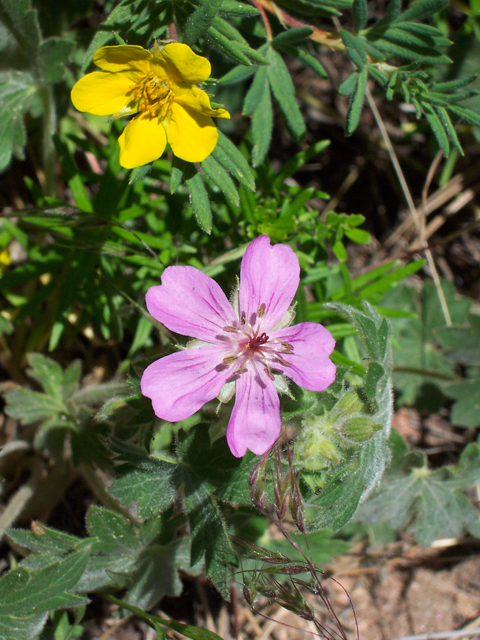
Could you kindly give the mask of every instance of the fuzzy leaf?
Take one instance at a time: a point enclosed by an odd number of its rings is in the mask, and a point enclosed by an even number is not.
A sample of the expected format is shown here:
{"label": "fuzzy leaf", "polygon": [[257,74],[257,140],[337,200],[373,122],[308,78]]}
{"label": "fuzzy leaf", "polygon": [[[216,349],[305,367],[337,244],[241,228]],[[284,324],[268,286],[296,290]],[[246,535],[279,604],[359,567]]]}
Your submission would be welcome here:
{"label": "fuzzy leaf", "polygon": [[305,124],[296,100],[294,86],[286,65],[280,55],[271,46],[267,53],[267,58],[270,64],[268,67],[268,77],[272,91],[279,105],[285,120],[287,126],[294,139],[298,141],[302,139],[306,131]]}
{"label": "fuzzy leaf", "polygon": [[234,144],[219,130],[219,136],[217,144],[212,154],[215,159],[239,182],[251,191],[255,191],[255,181],[253,173],[248,163],[242,154]]}
{"label": "fuzzy leaf", "polygon": [[214,19],[223,3],[223,0],[210,0],[210,2],[204,4],[191,13],[186,25],[183,37],[183,42],[189,46],[192,46],[208,29],[212,24]]}
{"label": "fuzzy leaf", "polygon": [[233,205],[238,206],[239,204],[239,196],[235,184],[225,169],[216,161],[212,155],[210,155],[200,164],[208,177],[225,195]]}
{"label": "fuzzy leaf", "polygon": [[212,227],[212,214],[209,197],[200,174],[197,173],[192,177],[185,180],[188,190],[193,212],[199,224],[206,233],[210,234]]}
{"label": "fuzzy leaf", "polygon": [[269,84],[267,81],[264,86],[262,96],[252,115],[252,138],[253,142],[252,155],[252,164],[255,168],[262,163],[268,151],[272,137],[273,125],[273,110]]}
{"label": "fuzzy leaf", "polygon": [[327,79],[328,75],[323,67],[317,59],[305,50],[298,47],[294,47],[288,44],[281,44],[280,46],[274,45],[280,50],[296,59],[309,68],[320,77]]}
{"label": "fuzzy leaf", "polygon": [[367,523],[385,523],[395,530],[404,528],[413,517],[409,530],[415,533],[417,541],[427,547],[439,536],[458,538],[467,530],[474,536],[480,536],[480,513],[472,505],[462,492],[480,482],[480,447],[475,444],[467,445],[458,464],[433,471],[426,466],[426,458],[419,452],[408,453],[406,444],[397,432],[393,432],[390,444],[393,450],[392,462],[385,474],[381,486],[360,508],[354,519]]}
{"label": "fuzzy leaf", "polygon": [[26,140],[23,119],[24,114],[30,106],[36,91],[34,80],[30,73],[17,71],[0,71],[0,110],[3,115],[0,122],[0,171],[6,168],[14,154],[17,158],[23,158],[23,150]]}

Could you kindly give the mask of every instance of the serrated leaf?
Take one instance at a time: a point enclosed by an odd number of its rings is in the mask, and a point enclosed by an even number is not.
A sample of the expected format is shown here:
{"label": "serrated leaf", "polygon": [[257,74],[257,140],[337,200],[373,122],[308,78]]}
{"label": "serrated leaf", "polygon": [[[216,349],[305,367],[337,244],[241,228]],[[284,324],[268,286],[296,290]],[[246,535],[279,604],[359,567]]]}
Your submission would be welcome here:
{"label": "serrated leaf", "polygon": [[253,173],[248,163],[242,154],[234,144],[219,130],[219,136],[216,147],[212,153],[213,157],[237,180],[248,189],[255,192],[255,181]]}
{"label": "serrated leaf", "polygon": [[[425,461],[410,453],[401,453],[393,458],[379,489],[363,503],[355,517],[356,520],[368,523],[384,522],[395,530],[404,528],[413,517],[413,523],[408,530],[415,533],[418,542],[427,547],[439,536],[458,538],[467,530],[475,536],[480,535],[480,514],[471,504],[462,492],[480,481],[480,450],[478,445],[471,444],[463,451],[459,464],[433,471],[428,468]],[[392,444],[401,437],[398,433],[392,432]]]}
{"label": "serrated leaf", "polygon": [[224,0],[210,0],[208,3],[204,4],[191,13],[186,24],[183,36],[183,43],[191,47],[207,30],[212,24],[214,19],[218,12]]}
{"label": "serrated leaf", "polygon": [[8,15],[14,28],[13,34],[21,46],[31,58],[33,63],[37,62],[38,51],[42,38],[37,11],[32,9],[31,0],[2,0],[1,4]]}
{"label": "serrated leaf", "polygon": [[296,100],[295,93],[295,89],[289,72],[283,60],[277,51],[270,47],[267,52],[267,59],[270,63],[267,69],[269,82],[273,93],[279,105],[288,128],[295,140],[299,141],[304,136],[306,129],[304,121]]}
{"label": "serrated leaf", "polygon": [[54,416],[57,414],[68,413],[63,401],[53,398],[43,393],[32,391],[15,385],[15,387],[7,389],[4,394],[7,404],[6,413],[12,417],[19,420],[26,425],[34,423],[40,420]]}
{"label": "serrated leaf", "polygon": [[393,412],[393,400],[390,380],[392,365],[390,330],[388,322],[368,303],[364,303],[362,311],[345,304],[327,305],[347,319],[355,327],[367,350],[370,362],[365,383],[364,392],[371,398],[374,411],[370,416],[373,422],[382,425],[382,429],[363,443],[355,457],[347,463],[335,468],[326,480],[318,496],[309,500],[319,508],[317,514],[308,524],[310,531],[324,527],[341,528],[349,521],[359,505],[378,483],[389,459],[387,441],[389,436]]}
{"label": "serrated leaf", "polygon": [[443,392],[449,397],[455,399],[450,415],[450,420],[453,425],[468,428],[477,428],[480,424],[480,382],[478,376],[470,379],[466,379],[454,384],[446,385]]}
{"label": "serrated leaf", "polygon": [[0,615],[0,639],[7,640],[36,640],[43,628],[48,618],[48,612],[22,617],[6,614]]}
{"label": "serrated leaf", "polygon": [[41,63],[43,67],[43,75],[45,82],[54,83],[60,82],[63,78],[65,73],[65,65],[68,61],[74,47],[74,42],[65,38],[51,37],[44,41],[40,47],[40,53]]}
{"label": "serrated leaf", "polygon": [[17,71],[5,71],[0,73],[0,109],[3,115],[0,121],[0,171],[6,168],[10,162],[12,154],[21,159],[23,155],[23,150],[26,140],[23,119],[24,113],[30,106],[36,91],[34,80],[30,73]]}
{"label": "serrated leaf", "polygon": [[368,77],[368,72],[366,68],[363,68],[358,74],[356,86],[350,97],[346,120],[346,130],[349,135],[353,133],[358,125],[363,107]]}
{"label": "serrated leaf", "polygon": [[49,566],[33,575],[22,566],[12,570],[0,579],[0,616],[12,616],[17,615],[20,619],[27,613],[28,617],[54,609],[85,604],[89,601],[84,598],[67,592],[76,586],[85,569],[89,554],[88,551],[73,552],[64,559]]}
{"label": "serrated leaf", "polygon": [[109,488],[109,492],[120,501],[122,505],[128,505],[136,501],[139,518],[147,518],[157,513],[165,510],[173,504],[178,491],[176,479],[177,471],[176,465],[139,454],[131,463],[122,465],[117,468],[118,477]]}
{"label": "serrated leaf", "polygon": [[186,179],[185,182],[189,192],[189,197],[193,212],[199,224],[206,233],[210,234],[212,227],[212,214],[209,197],[200,174],[196,173],[193,177]]}
{"label": "serrated leaf", "polygon": [[239,204],[239,196],[235,184],[225,169],[210,155],[201,164],[201,165],[206,174],[212,181],[225,195],[233,205],[238,206]]}

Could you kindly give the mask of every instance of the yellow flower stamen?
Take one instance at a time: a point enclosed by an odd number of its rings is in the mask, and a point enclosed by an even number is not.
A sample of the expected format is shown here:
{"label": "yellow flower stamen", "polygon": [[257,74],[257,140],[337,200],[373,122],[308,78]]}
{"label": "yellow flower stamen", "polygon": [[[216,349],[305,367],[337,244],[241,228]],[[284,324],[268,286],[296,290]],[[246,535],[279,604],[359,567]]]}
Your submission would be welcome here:
{"label": "yellow flower stamen", "polygon": [[174,95],[170,87],[170,83],[167,79],[151,74],[130,87],[128,94],[132,96],[132,100],[139,112],[148,112],[153,117],[165,117],[171,102],[174,100]]}

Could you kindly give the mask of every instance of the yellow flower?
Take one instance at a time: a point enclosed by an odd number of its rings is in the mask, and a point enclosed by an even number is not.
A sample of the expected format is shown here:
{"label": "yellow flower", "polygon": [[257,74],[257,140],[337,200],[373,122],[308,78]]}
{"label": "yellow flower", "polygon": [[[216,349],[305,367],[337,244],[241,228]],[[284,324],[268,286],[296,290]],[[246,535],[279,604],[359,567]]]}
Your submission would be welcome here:
{"label": "yellow flower", "polygon": [[171,43],[160,49],[156,44],[152,52],[134,45],[104,46],[95,53],[93,61],[103,71],[96,71],[86,75],[75,84],[71,92],[72,101],[77,110],[99,115],[113,114],[112,119],[138,113],[128,124],[119,139],[120,151],[120,164],[126,168],[132,168],[149,163],[161,156],[168,142],[174,154],[179,158],[189,162],[201,162],[214,150],[219,134],[211,117],[230,118],[229,113],[223,109],[212,109],[208,95],[195,85],[204,81],[210,76],[211,66],[206,58],[196,55],[189,46],[179,43]]}

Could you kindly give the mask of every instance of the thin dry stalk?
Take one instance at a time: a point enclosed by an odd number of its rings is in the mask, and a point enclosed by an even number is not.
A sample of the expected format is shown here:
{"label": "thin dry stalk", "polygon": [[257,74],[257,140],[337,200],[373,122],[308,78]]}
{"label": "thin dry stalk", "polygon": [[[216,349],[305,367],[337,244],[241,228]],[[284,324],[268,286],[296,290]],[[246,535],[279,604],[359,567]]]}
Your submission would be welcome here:
{"label": "thin dry stalk", "polygon": [[385,126],[371,94],[367,87],[366,92],[367,99],[382,136],[408,205],[412,217],[419,233],[421,242],[422,249],[425,253],[426,258],[431,271],[433,280],[435,285],[445,319],[447,326],[451,326],[452,322],[436,266],[433,259],[433,256],[422,234],[424,225],[415,206],[407,183]]}

